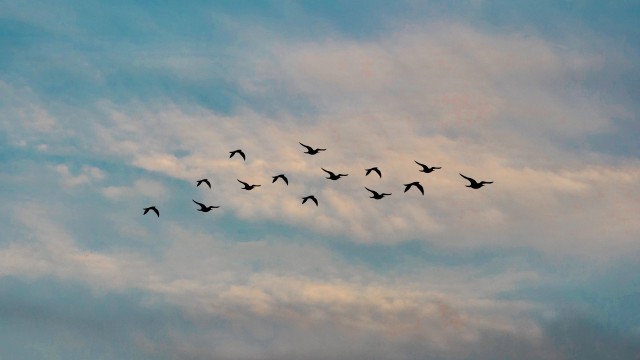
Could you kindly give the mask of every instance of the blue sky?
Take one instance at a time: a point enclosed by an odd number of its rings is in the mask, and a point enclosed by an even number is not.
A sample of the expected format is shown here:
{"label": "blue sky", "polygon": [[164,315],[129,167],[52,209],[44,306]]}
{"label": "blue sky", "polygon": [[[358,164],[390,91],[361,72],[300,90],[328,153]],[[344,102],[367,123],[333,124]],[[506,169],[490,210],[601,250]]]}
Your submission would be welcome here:
{"label": "blue sky", "polygon": [[[640,281],[638,275],[640,219],[639,31],[637,2],[557,1],[385,1],[115,2],[61,1],[0,1],[0,228],[0,352],[7,359],[518,359],[629,359],[640,354]],[[477,191],[468,189],[458,173],[496,182]],[[350,174],[336,183],[327,181],[320,167]],[[196,212],[191,199],[222,207],[206,214]],[[304,155],[298,141],[328,150],[316,156]],[[403,183],[420,180],[426,193],[403,192]],[[393,194],[380,201],[370,200],[364,186]],[[419,173],[414,160],[443,168],[431,174]],[[315,193],[321,206],[301,206],[300,197]],[[242,191],[236,179],[263,185],[252,192]],[[378,165],[383,178],[364,177],[364,168]],[[228,159],[228,151],[244,148],[248,160]],[[142,207],[158,206],[162,216],[142,216]],[[269,182],[278,173],[288,174],[290,185]],[[195,188],[196,179],[210,178],[213,189]]]}

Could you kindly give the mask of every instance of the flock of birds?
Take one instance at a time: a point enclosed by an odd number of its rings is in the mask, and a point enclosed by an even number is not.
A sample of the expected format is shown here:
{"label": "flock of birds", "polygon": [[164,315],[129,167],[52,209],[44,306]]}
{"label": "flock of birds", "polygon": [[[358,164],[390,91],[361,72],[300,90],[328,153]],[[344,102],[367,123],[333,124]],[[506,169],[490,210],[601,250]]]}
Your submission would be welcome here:
{"label": "flock of birds", "polygon": [[[479,189],[487,184],[492,184],[492,181],[478,181],[462,174],[458,174],[470,183],[465,186],[474,189]],[[338,180],[342,177],[348,176],[348,174],[335,173],[331,171],[320,168],[329,175],[325,179],[334,180]],[[403,185],[405,186],[404,193],[413,187],[417,188],[424,196],[424,187],[417,181]],[[378,200],[393,194],[378,192],[365,187],[371,194],[370,198]],[[414,162],[421,167],[420,172],[429,173],[442,168],[434,166],[430,167],[414,160]],[[208,206],[192,199],[193,202],[200,207],[196,211],[208,212],[221,206]],[[302,143],[298,143],[307,149],[304,153],[311,155],[315,155],[327,149],[313,148]],[[272,176],[272,184],[281,179],[288,187],[289,182],[287,177],[283,174]],[[251,190],[262,185],[256,184],[250,184],[238,179],[236,180],[243,185],[242,189],[247,190]],[[381,178],[382,174],[378,167],[373,167],[365,170],[365,177],[374,172]],[[317,199],[314,195],[309,195],[302,198],[302,204],[304,204],[309,200],[313,201],[317,207],[319,203]],[[151,206],[143,209],[143,215],[146,215],[149,211],[153,211],[159,218],[160,213],[156,206]],[[237,153],[246,162],[246,154],[240,149],[229,152],[232,159]],[[197,187],[205,183],[211,189],[211,183],[207,178],[195,181]]]}

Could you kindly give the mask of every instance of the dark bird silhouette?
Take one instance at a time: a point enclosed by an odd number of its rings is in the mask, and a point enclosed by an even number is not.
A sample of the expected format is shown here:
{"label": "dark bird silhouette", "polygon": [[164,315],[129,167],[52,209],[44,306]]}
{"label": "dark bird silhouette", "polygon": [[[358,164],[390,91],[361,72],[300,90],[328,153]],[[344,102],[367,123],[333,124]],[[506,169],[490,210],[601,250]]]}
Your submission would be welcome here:
{"label": "dark bird silhouette", "polygon": [[329,174],[329,175],[330,176],[325,179],[337,180],[344,176],[348,176],[348,174],[336,174],[330,171],[323,169],[325,168],[320,168],[324,171]]}
{"label": "dark bird silhouette", "polygon": [[441,169],[441,167],[430,167],[424,164],[418,162],[414,160],[414,162],[415,162],[423,168],[419,171],[422,172],[429,173],[433,172],[436,169]]}
{"label": "dark bird silhouette", "polygon": [[303,144],[300,142],[298,143],[307,149],[307,151],[303,153],[314,155],[321,151],[325,151],[326,149],[317,148],[315,149],[307,145]]}
{"label": "dark bird silhouette", "polygon": [[232,158],[236,153],[240,155],[243,159],[244,160],[246,161],[246,157],[244,153],[241,149],[239,149],[237,150],[231,151],[230,154],[229,158]]}
{"label": "dark bird silhouette", "polygon": [[193,202],[200,206],[200,209],[197,209],[197,211],[206,212],[208,212],[215,208],[219,208],[219,206],[206,206],[203,204],[196,201],[192,199]]}
{"label": "dark bird silhouette", "polygon": [[159,217],[159,213],[158,209],[154,206],[150,206],[152,207],[143,208],[144,212],[143,211],[143,215],[146,215],[150,210],[156,213],[157,217]]}
{"label": "dark bird silhouette", "polygon": [[376,172],[379,176],[381,179],[381,171],[376,167],[371,167],[373,168],[366,169],[365,168],[366,172],[365,176],[368,176],[372,170],[373,171]]}
{"label": "dark bird silhouette", "polygon": [[282,179],[288,186],[288,181],[287,177],[283,174],[281,174],[271,177],[273,178],[272,183],[275,183],[278,178]]}
{"label": "dark bird silhouette", "polygon": [[308,199],[312,200],[318,207],[318,201],[313,194],[308,196],[302,198],[303,201],[302,202],[303,205]]}
{"label": "dark bird silhouette", "polygon": [[404,184],[405,188],[404,192],[406,192],[413,186],[415,186],[424,196],[424,189],[422,185],[417,181],[407,184]]}
{"label": "dark bird silhouette", "polygon": [[203,183],[205,183],[210,189],[211,187],[211,185],[209,181],[207,180],[209,179],[202,179],[197,181],[197,187],[198,187]]}
{"label": "dark bird silhouette", "polygon": [[372,198],[378,200],[383,198],[384,196],[393,195],[389,193],[379,193],[366,187],[364,188],[372,193],[372,196],[369,198]]}
{"label": "dark bird silhouette", "polygon": [[470,183],[471,184],[465,186],[468,187],[475,189],[478,189],[482,187],[483,185],[488,184],[492,184],[493,182],[492,180],[491,182],[483,181],[477,182],[477,181],[469,177],[460,174],[463,178],[467,179]]}
{"label": "dark bird silhouette", "polygon": [[262,185],[249,185],[249,184],[238,179],[236,180],[244,185],[243,189],[248,190],[252,190],[253,188],[261,186]]}

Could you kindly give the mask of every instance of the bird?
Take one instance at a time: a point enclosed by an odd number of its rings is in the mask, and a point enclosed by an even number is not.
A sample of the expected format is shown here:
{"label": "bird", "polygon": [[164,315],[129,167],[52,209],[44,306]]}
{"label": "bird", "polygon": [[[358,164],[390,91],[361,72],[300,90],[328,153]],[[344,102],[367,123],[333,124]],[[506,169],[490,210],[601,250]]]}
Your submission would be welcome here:
{"label": "bird", "polygon": [[231,158],[236,154],[236,153],[240,155],[243,159],[244,160],[246,161],[246,157],[244,153],[241,149],[237,149],[239,150],[230,151],[229,153],[232,154],[228,157]]}
{"label": "bird", "polygon": [[307,145],[303,144],[300,142],[298,143],[307,149],[307,151],[303,153],[314,155],[321,151],[325,151],[326,149],[317,148],[315,149]]}
{"label": "bird", "polygon": [[434,171],[436,169],[441,169],[441,167],[430,167],[424,164],[418,162],[414,160],[414,162],[415,162],[422,167],[422,171],[421,169],[420,172],[430,173]]}
{"label": "bird", "polygon": [[373,168],[366,169],[365,168],[366,172],[365,176],[368,176],[372,170],[373,171],[376,172],[379,176],[381,179],[381,171],[376,167],[371,167]]}
{"label": "bird", "polygon": [[244,185],[243,189],[248,190],[252,190],[253,188],[261,186],[262,185],[249,185],[249,184],[238,179],[236,180]]}
{"label": "bird", "polygon": [[157,217],[159,217],[159,213],[158,209],[154,206],[150,206],[152,207],[143,208],[144,212],[143,211],[143,215],[146,215],[149,210],[154,211],[156,213]]}
{"label": "bird", "polygon": [[364,188],[372,193],[372,195],[373,196],[369,197],[377,200],[384,198],[382,197],[389,195],[393,195],[391,194],[383,193],[379,193],[370,189],[366,187]]}
{"label": "bird", "polygon": [[197,180],[197,187],[198,187],[204,182],[210,189],[211,187],[211,185],[209,181],[205,178],[206,179]]}
{"label": "bird", "polygon": [[215,208],[219,208],[219,206],[206,206],[203,204],[196,201],[192,199],[192,201],[200,206],[200,209],[197,209],[197,211],[206,212],[208,212]]}
{"label": "bird", "polygon": [[281,174],[271,177],[273,178],[272,183],[275,183],[278,178],[281,178],[288,186],[288,181],[287,177],[283,174]]}
{"label": "bird", "polygon": [[475,189],[478,189],[482,187],[483,185],[487,184],[491,184],[494,182],[492,181],[488,182],[486,181],[482,181],[478,182],[475,180],[469,177],[460,174],[463,178],[467,179],[470,183],[471,184],[465,186],[468,187]]}
{"label": "bird", "polygon": [[408,184],[404,184],[405,188],[404,192],[406,192],[413,186],[415,186],[424,196],[424,189],[422,185],[417,181],[415,181],[413,182]]}
{"label": "bird", "polygon": [[303,201],[302,202],[303,205],[308,199],[312,200],[318,207],[318,201],[313,194],[308,196],[302,198]]}
{"label": "bird", "polygon": [[329,175],[330,176],[325,179],[337,180],[344,176],[348,176],[348,174],[336,174],[323,168],[321,168],[321,169],[329,174]]}

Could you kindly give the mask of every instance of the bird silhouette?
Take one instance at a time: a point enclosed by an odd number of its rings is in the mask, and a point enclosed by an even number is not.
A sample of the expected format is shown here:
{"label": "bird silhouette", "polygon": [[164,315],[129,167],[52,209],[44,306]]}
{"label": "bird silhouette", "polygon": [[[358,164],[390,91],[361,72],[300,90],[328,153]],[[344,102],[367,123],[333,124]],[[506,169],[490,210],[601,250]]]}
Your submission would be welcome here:
{"label": "bird silhouette", "polygon": [[372,171],[376,172],[379,176],[381,179],[381,171],[376,167],[371,167],[373,168],[366,169],[365,168],[366,172],[365,176],[368,176],[371,172]]}
{"label": "bird silhouette", "polygon": [[219,208],[219,206],[206,206],[203,204],[196,201],[192,199],[193,202],[200,206],[200,209],[197,209],[197,211],[206,212],[208,212],[215,208]]}
{"label": "bird silhouette", "polygon": [[314,155],[321,151],[325,151],[326,149],[317,148],[315,149],[307,145],[303,144],[300,142],[298,143],[307,149],[307,151],[303,153]]}
{"label": "bird silhouette", "polygon": [[273,177],[272,183],[275,183],[279,178],[282,179],[288,186],[288,181],[287,177],[283,174],[278,174],[280,175],[272,176],[272,179]]}
{"label": "bird silhouette", "polygon": [[211,185],[209,181],[207,180],[209,179],[202,179],[197,181],[197,187],[198,187],[203,183],[205,183],[210,189],[211,187]]}
{"label": "bird silhouette", "polygon": [[384,196],[393,195],[389,193],[379,193],[366,187],[364,188],[372,193],[372,196],[369,198],[372,198],[378,200],[383,198]]}
{"label": "bird silhouette", "polygon": [[237,149],[239,150],[236,150],[229,152],[230,154],[229,158],[232,158],[235,154],[239,154],[243,159],[244,160],[246,161],[246,157],[244,153],[241,149]]}
{"label": "bird silhouette", "polygon": [[470,183],[471,184],[465,186],[468,187],[475,189],[478,189],[482,187],[483,185],[488,184],[492,184],[493,182],[492,180],[491,182],[483,181],[477,182],[477,181],[469,177],[460,174],[463,178],[467,179]]}
{"label": "bird silhouette", "polygon": [[143,211],[143,215],[146,215],[150,210],[156,213],[157,217],[159,217],[159,213],[158,209],[154,206],[150,206],[152,207],[143,208],[144,212]]}
{"label": "bird silhouette", "polygon": [[415,186],[424,196],[424,189],[422,185],[417,181],[415,181],[413,182],[408,184],[404,184],[405,188],[404,192],[406,192],[413,186]]}
{"label": "bird silhouette", "polygon": [[244,185],[243,189],[248,190],[252,190],[253,188],[261,186],[262,185],[249,185],[249,184],[238,179],[236,180]]}
{"label": "bird silhouette", "polygon": [[303,201],[302,202],[303,205],[307,200],[312,200],[316,205],[317,207],[318,205],[318,201],[313,194],[308,196],[302,198]]}
{"label": "bird silhouette", "polygon": [[414,160],[414,162],[415,162],[423,168],[419,171],[422,172],[429,173],[433,172],[436,169],[441,169],[441,167],[430,167],[424,164],[418,162]]}
{"label": "bird silhouette", "polygon": [[323,168],[320,168],[324,171],[329,174],[329,175],[330,176],[325,179],[337,180],[344,176],[348,176],[348,174],[336,174]]}

